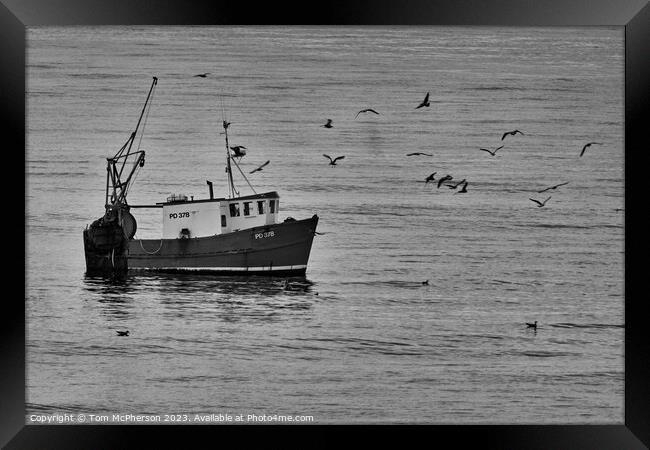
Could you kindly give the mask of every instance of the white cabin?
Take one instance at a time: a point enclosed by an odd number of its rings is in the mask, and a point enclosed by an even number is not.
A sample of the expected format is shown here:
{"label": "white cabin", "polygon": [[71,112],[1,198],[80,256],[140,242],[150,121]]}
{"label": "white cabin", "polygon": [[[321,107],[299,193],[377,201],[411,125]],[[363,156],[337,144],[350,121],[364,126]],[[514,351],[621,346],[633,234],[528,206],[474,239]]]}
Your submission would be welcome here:
{"label": "white cabin", "polygon": [[163,239],[181,239],[211,236],[277,223],[279,207],[279,195],[275,191],[271,192],[227,199],[223,198],[217,199],[189,200],[184,196],[170,196],[167,202],[157,204],[162,206],[163,232]]}

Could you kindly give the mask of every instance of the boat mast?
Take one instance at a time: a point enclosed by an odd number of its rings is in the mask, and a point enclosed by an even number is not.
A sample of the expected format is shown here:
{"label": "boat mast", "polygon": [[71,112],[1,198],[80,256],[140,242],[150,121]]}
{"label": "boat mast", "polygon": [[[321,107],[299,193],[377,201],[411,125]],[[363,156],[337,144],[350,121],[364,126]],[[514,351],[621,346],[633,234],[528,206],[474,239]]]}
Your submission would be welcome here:
{"label": "boat mast", "polygon": [[229,198],[235,197],[238,193],[235,188],[232,174],[231,157],[229,146],[228,138],[228,134],[227,130],[230,123],[223,119],[223,123],[225,138],[226,147],[227,163],[226,172],[228,173],[229,189]]}
{"label": "boat mast", "polygon": [[228,175],[229,193],[229,198],[239,197],[239,191],[235,188],[232,170],[233,163],[252,191],[256,194],[255,190],[239,165],[236,159],[232,155],[230,151],[228,136],[228,128],[231,123],[226,120],[225,110],[223,106],[223,96],[222,99],[222,113],[224,133],[225,139],[226,161],[226,171]]}

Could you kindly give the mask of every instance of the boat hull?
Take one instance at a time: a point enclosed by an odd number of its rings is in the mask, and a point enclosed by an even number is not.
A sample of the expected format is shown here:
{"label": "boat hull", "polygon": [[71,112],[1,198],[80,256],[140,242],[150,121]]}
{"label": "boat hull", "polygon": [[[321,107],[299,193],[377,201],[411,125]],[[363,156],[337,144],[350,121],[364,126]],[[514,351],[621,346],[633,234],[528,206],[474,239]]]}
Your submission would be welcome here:
{"label": "boat hull", "polygon": [[319,217],[315,215],[311,218],[298,221],[292,220],[281,223],[256,227],[215,236],[181,239],[134,239],[129,242],[127,252],[129,270],[142,270],[166,272],[178,272],[240,274],[285,275],[305,275],[312,244]]}
{"label": "boat hull", "polygon": [[106,220],[103,218],[95,221],[87,228],[83,232],[84,247],[86,264],[86,275],[93,276],[97,275],[106,276],[118,276],[126,274],[128,267],[128,263],[126,254],[128,247],[128,239],[125,234],[123,228],[118,224],[117,220]]}

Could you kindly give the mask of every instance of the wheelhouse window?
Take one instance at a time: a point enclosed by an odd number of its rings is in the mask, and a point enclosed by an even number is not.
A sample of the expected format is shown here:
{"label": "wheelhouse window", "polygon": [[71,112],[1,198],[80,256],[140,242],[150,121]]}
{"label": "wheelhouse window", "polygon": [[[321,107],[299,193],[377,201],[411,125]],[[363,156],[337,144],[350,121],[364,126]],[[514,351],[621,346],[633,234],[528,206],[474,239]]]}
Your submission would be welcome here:
{"label": "wheelhouse window", "polygon": [[258,208],[258,214],[260,215],[265,214],[265,201],[259,201],[257,202]]}
{"label": "wheelhouse window", "polygon": [[229,205],[230,209],[230,216],[232,217],[236,217],[240,216],[240,212],[239,205],[238,203],[232,203]]}
{"label": "wheelhouse window", "polygon": [[221,215],[221,225],[222,227],[226,227],[227,226],[226,215]]}
{"label": "wheelhouse window", "polygon": [[243,210],[244,216],[250,216],[251,214],[251,209],[250,207],[252,202],[244,202],[243,205],[244,205]]}
{"label": "wheelhouse window", "polygon": [[276,200],[269,200],[270,213],[275,213],[276,205]]}

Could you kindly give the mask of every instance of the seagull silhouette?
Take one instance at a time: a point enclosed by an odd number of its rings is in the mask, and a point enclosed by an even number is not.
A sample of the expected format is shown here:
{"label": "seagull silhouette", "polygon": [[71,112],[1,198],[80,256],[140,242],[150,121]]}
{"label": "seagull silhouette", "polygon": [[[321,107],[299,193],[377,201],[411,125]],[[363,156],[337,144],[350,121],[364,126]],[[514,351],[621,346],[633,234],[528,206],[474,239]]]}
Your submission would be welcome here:
{"label": "seagull silhouette", "polygon": [[434,181],[434,175],[438,172],[433,172],[433,173],[429,175],[429,176],[425,178],[425,184],[431,181]]}
{"label": "seagull silhouette", "polygon": [[438,186],[436,187],[440,188],[440,186],[446,181],[448,181],[454,178],[450,175],[448,174],[438,180]]}
{"label": "seagull silhouette", "polygon": [[547,199],[542,202],[539,201],[531,198],[528,199],[530,200],[536,203],[537,203],[538,207],[544,207],[546,203],[551,197],[550,195]]}
{"label": "seagull silhouette", "polygon": [[489,149],[481,148],[479,150],[485,151],[489,153],[493,156],[495,156],[496,152],[505,146],[502,145],[494,150],[495,151],[490,151]]}
{"label": "seagull silhouette", "polygon": [[331,119],[327,119],[327,123],[321,126],[327,128],[331,128],[333,127],[332,122],[332,120]]}
{"label": "seagull silhouette", "polygon": [[412,153],[406,154],[406,156],[415,156],[419,155],[430,156],[434,156],[431,154],[420,152],[414,152]]}
{"label": "seagull silhouette", "polygon": [[423,101],[414,109],[417,109],[423,107],[428,107],[430,106],[429,97],[429,92],[428,92],[425,97]]}
{"label": "seagull silhouette", "polygon": [[120,336],[127,336],[129,335],[129,331],[128,330],[124,331],[120,331],[116,330],[117,335]]}
{"label": "seagull silhouette", "polygon": [[246,155],[246,150],[245,152],[246,147],[237,145],[239,146],[231,146],[230,148],[234,153],[233,152],[233,157],[240,157],[240,158]]}
{"label": "seagull silhouette", "polygon": [[536,192],[538,193],[542,193],[550,190],[554,190],[561,186],[568,184],[570,182],[564,182],[544,189]]}
{"label": "seagull silhouette", "polygon": [[210,74],[209,72],[207,73],[198,74],[194,75],[194,77],[198,77],[205,78]]}
{"label": "seagull silhouette", "polygon": [[270,163],[270,160],[267,160],[267,161],[257,168],[252,171],[249,172],[249,174],[250,174],[254,173],[258,171],[262,171],[264,167]]}
{"label": "seagull silhouette", "polygon": [[446,185],[451,189],[455,189],[459,187],[462,184],[466,182],[466,179],[464,179],[460,181],[456,184],[454,185]]}
{"label": "seagull silhouette", "polygon": [[379,113],[373,109],[369,108],[361,110],[356,114],[355,119],[357,118],[359,114],[369,112],[371,112],[377,115],[379,115]]}
{"label": "seagull silhouette", "polygon": [[339,160],[341,160],[345,158],[345,156],[340,156],[333,159],[328,155],[327,154],[323,154],[323,156],[328,158],[330,161],[329,165],[336,165],[336,161]]}
{"label": "seagull silhouette", "polygon": [[590,142],[586,144],[585,144],[579,156],[582,157],[585,152],[587,148],[594,144],[601,145],[602,145],[602,143],[596,142]]}
{"label": "seagull silhouette", "polygon": [[523,135],[523,133],[521,131],[517,130],[512,130],[514,131],[506,132],[502,135],[501,141],[502,140],[504,140],[506,136],[511,135],[516,135],[518,133]]}
{"label": "seagull silhouette", "polygon": [[533,322],[535,323],[530,323],[526,322],[527,328],[532,328],[536,330],[537,326],[537,321]]}
{"label": "seagull silhouette", "polygon": [[461,193],[467,193],[467,187],[468,183],[469,182],[465,181],[463,186],[461,190],[457,192],[456,193],[456,194]]}
{"label": "seagull silhouette", "polygon": [[428,279],[424,281],[423,280],[422,285],[429,285],[429,281]]}

